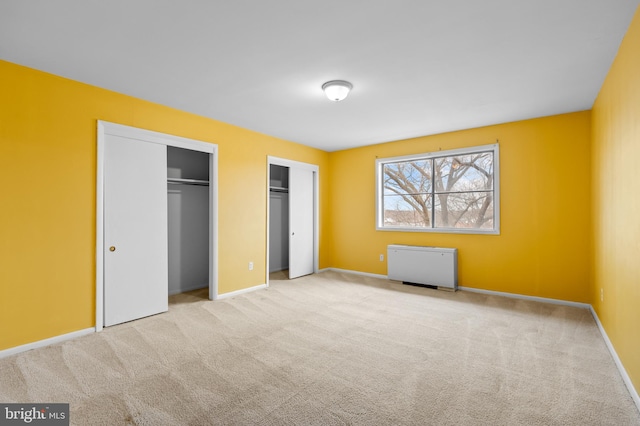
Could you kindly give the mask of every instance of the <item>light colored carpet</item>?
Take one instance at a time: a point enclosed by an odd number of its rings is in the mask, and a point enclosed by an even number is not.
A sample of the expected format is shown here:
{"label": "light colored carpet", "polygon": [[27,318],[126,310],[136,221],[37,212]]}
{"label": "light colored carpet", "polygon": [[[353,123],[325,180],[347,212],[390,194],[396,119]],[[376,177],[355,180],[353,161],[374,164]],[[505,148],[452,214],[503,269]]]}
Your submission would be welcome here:
{"label": "light colored carpet", "polygon": [[463,292],[451,293],[336,272],[327,272],[290,281],[273,279],[269,289],[211,303],[195,293],[171,297],[170,312],[106,329],[102,332],[0,360],[0,402],[70,402],[72,424],[211,425],[640,425],[640,416],[615,367],[589,310]]}

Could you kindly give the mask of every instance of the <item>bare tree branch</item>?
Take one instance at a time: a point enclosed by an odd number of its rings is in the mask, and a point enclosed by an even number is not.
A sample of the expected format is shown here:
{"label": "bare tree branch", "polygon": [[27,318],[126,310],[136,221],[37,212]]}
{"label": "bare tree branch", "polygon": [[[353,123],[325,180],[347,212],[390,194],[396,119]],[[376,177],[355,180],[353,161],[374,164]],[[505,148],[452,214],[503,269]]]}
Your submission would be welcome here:
{"label": "bare tree branch", "polygon": [[[429,226],[434,213],[430,196],[437,196],[439,203],[439,226],[452,227],[470,227],[479,228],[492,219],[492,216],[486,217],[493,204],[492,190],[493,174],[493,158],[491,152],[480,152],[480,153],[386,164],[384,168],[385,179],[383,183],[385,190],[400,197],[409,208],[422,217],[425,226]],[[483,198],[470,195],[475,191],[488,191]],[[456,193],[463,194],[467,192],[468,196],[456,196],[454,201],[450,201],[451,196]],[[405,220],[410,220],[405,216]]]}

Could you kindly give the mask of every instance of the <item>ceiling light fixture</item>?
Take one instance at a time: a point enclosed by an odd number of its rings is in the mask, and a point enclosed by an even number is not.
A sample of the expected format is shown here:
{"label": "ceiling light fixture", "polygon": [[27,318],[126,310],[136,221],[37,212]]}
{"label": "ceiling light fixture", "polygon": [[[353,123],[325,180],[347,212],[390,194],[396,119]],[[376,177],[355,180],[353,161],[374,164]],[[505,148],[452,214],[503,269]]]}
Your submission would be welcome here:
{"label": "ceiling light fixture", "polygon": [[352,84],[346,81],[340,80],[332,80],[334,81],[329,81],[323,84],[322,88],[326,95],[329,100],[336,102],[340,101],[346,98],[352,88]]}

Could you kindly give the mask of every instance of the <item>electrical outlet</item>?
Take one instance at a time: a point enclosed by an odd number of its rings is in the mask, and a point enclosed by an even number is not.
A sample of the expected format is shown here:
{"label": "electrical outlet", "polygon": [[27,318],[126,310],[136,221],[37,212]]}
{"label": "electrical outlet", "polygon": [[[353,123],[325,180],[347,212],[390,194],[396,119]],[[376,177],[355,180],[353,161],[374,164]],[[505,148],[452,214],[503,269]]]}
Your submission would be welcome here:
{"label": "electrical outlet", "polygon": [[604,291],[602,287],[600,290],[600,300],[603,301],[604,301]]}
{"label": "electrical outlet", "polygon": [[251,271],[253,270],[254,266],[253,262],[249,262],[248,266],[248,270]]}
{"label": "electrical outlet", "polygon": [[384,256],[385,255],[381,254],[379,255],[379,259],[381,262],[384,261]]}

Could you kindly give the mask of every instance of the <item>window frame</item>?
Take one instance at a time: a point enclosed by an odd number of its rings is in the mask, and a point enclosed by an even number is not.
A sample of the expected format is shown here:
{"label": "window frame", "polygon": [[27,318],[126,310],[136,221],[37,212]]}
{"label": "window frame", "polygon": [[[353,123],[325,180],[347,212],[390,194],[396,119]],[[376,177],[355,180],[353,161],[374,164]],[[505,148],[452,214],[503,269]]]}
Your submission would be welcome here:
{"label": "window frame", "polygon": [[[431,152],[386,158],[377,158],[375,163],[376,171],[376,231],[442,233],[500,235],[500,177],[499,144],[486,145]],[[493,198],[494,224],[493,229],[437,227],[432,219],[431,227],[384,226],[384,220],[383,204],[384,190],[384,165],[391,163],[406,162],[420,160],[432,160],[437,158],[476,154],[480,152],[493,152]],[[432,206],[431,213],[433,218],[434,209]],[[430,193],[435,195],[435,189]]]}

